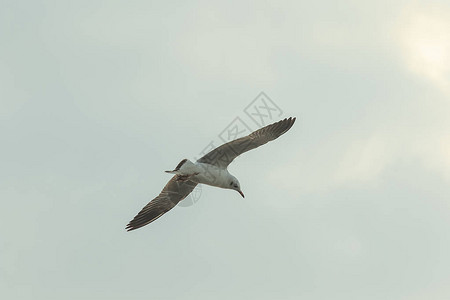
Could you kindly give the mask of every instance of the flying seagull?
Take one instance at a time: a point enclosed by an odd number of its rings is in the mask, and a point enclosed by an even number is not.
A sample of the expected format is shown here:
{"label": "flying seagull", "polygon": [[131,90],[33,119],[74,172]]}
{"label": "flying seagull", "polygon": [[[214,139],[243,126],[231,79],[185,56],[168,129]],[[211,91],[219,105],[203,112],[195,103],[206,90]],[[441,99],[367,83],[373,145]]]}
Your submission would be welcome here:
{"label": "flying seagull", "polygon": [[222,188],[236,190],[243,198],[244,196],[237,178],[228,172],[227,167],[235,158],[243,153],[256,148],[269,142],[277,138],[289,130],[297,119],[290,117],[267,126],[255,131],[247,136],[240,138],[224,144],[211,151],[199,159],[194,163],[187,159],[183,159],[173,171],[165,171],[168,173],[175,174],[162,190],[160,194],[143,208],[126,227],[127,232],[149,224],[167,212],[191,193],[197,184],[201,183]]}

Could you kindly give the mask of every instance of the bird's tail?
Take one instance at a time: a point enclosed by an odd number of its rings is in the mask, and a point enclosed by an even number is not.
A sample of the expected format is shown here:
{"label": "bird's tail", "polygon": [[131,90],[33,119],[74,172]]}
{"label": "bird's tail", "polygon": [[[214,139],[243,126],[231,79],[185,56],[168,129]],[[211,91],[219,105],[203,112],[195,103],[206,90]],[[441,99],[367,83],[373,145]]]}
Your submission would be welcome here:
{"label": "bird's tail", "polygon": [[165,171],[166,173],[175,174],[181,175],[183,173],[180,170],[183,165],[188,161],[187,159],[183,159],[176,167],[174,170],[170,171]]}
{"label": "bird's tail", "polygon": [[181,171],[177,170],[173,170],[171,171],[164,171],[167,173],[181,175],[182,174]]}

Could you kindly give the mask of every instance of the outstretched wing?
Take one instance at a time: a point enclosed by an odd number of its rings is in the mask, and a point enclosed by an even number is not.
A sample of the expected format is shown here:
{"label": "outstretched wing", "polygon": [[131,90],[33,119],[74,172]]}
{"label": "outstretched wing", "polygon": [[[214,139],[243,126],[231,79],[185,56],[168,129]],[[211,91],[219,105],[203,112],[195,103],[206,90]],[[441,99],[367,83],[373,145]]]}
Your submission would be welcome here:
{"label": "outstretched wing", "polygon": [[225,169],[235,158],[243,153],[256,148],[267,143],[277,138],[289,130],[293,125],[296,119],[295,117],[293,118],[288,118],[264,127],[255,131],[249,135],[232,141],[222,145],[206,154],[197,161],[200,163],[208,163]]}
{"label": "outstretched wing", "polygon": [[176,181],[177,175],[175,175],[166,185],[159,195],[145,206],[134,218],[132,221],[130,221],[126,227],[127,231],[130,231],[139,228],[148,224],[152,222],[157,219],[171,209],[177,204],[191,193],[197,184],[197,183],[190,181]]}

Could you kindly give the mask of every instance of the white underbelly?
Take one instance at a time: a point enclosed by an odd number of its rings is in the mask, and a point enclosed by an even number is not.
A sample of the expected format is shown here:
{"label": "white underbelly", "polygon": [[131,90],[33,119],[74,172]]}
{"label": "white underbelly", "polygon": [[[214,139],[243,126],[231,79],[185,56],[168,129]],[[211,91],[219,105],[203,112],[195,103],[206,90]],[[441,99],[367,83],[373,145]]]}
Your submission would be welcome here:
{"label": "white underbelly", "polygon": [[229,174],[226,169],[222,169],[212,165],[201,163],[196,163],[197,169],[199,174],[192,177],[191,180],[195,182],[220,187],[226,187],[228,183],[229,178]]}

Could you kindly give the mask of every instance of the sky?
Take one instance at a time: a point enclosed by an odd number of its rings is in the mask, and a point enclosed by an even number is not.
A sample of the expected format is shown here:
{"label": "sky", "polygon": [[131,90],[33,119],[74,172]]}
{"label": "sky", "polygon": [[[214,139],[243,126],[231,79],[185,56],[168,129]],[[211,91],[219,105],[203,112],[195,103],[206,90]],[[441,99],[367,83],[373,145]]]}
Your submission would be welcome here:
{"label": "sky", "polygon": [[[450,298],[450,76],[450,3],[446,1],[381,0],[377,1],[84,1],[3,1],[0,10],[0,298],[5,299],[343,299],[394,299],[417,300]],[[239,179],[245,199],[234,191],[205,186],[155,222],[133,232],[125,232],[125,226],[144,205],[159,193],[171,176],[163,171],[173,169],[183,158],[196,159],[209,144],[219,145],[239,123],[250,131],[292,115],[298,118],[291,130],[277,140],[237,158],[228,170]]]}

